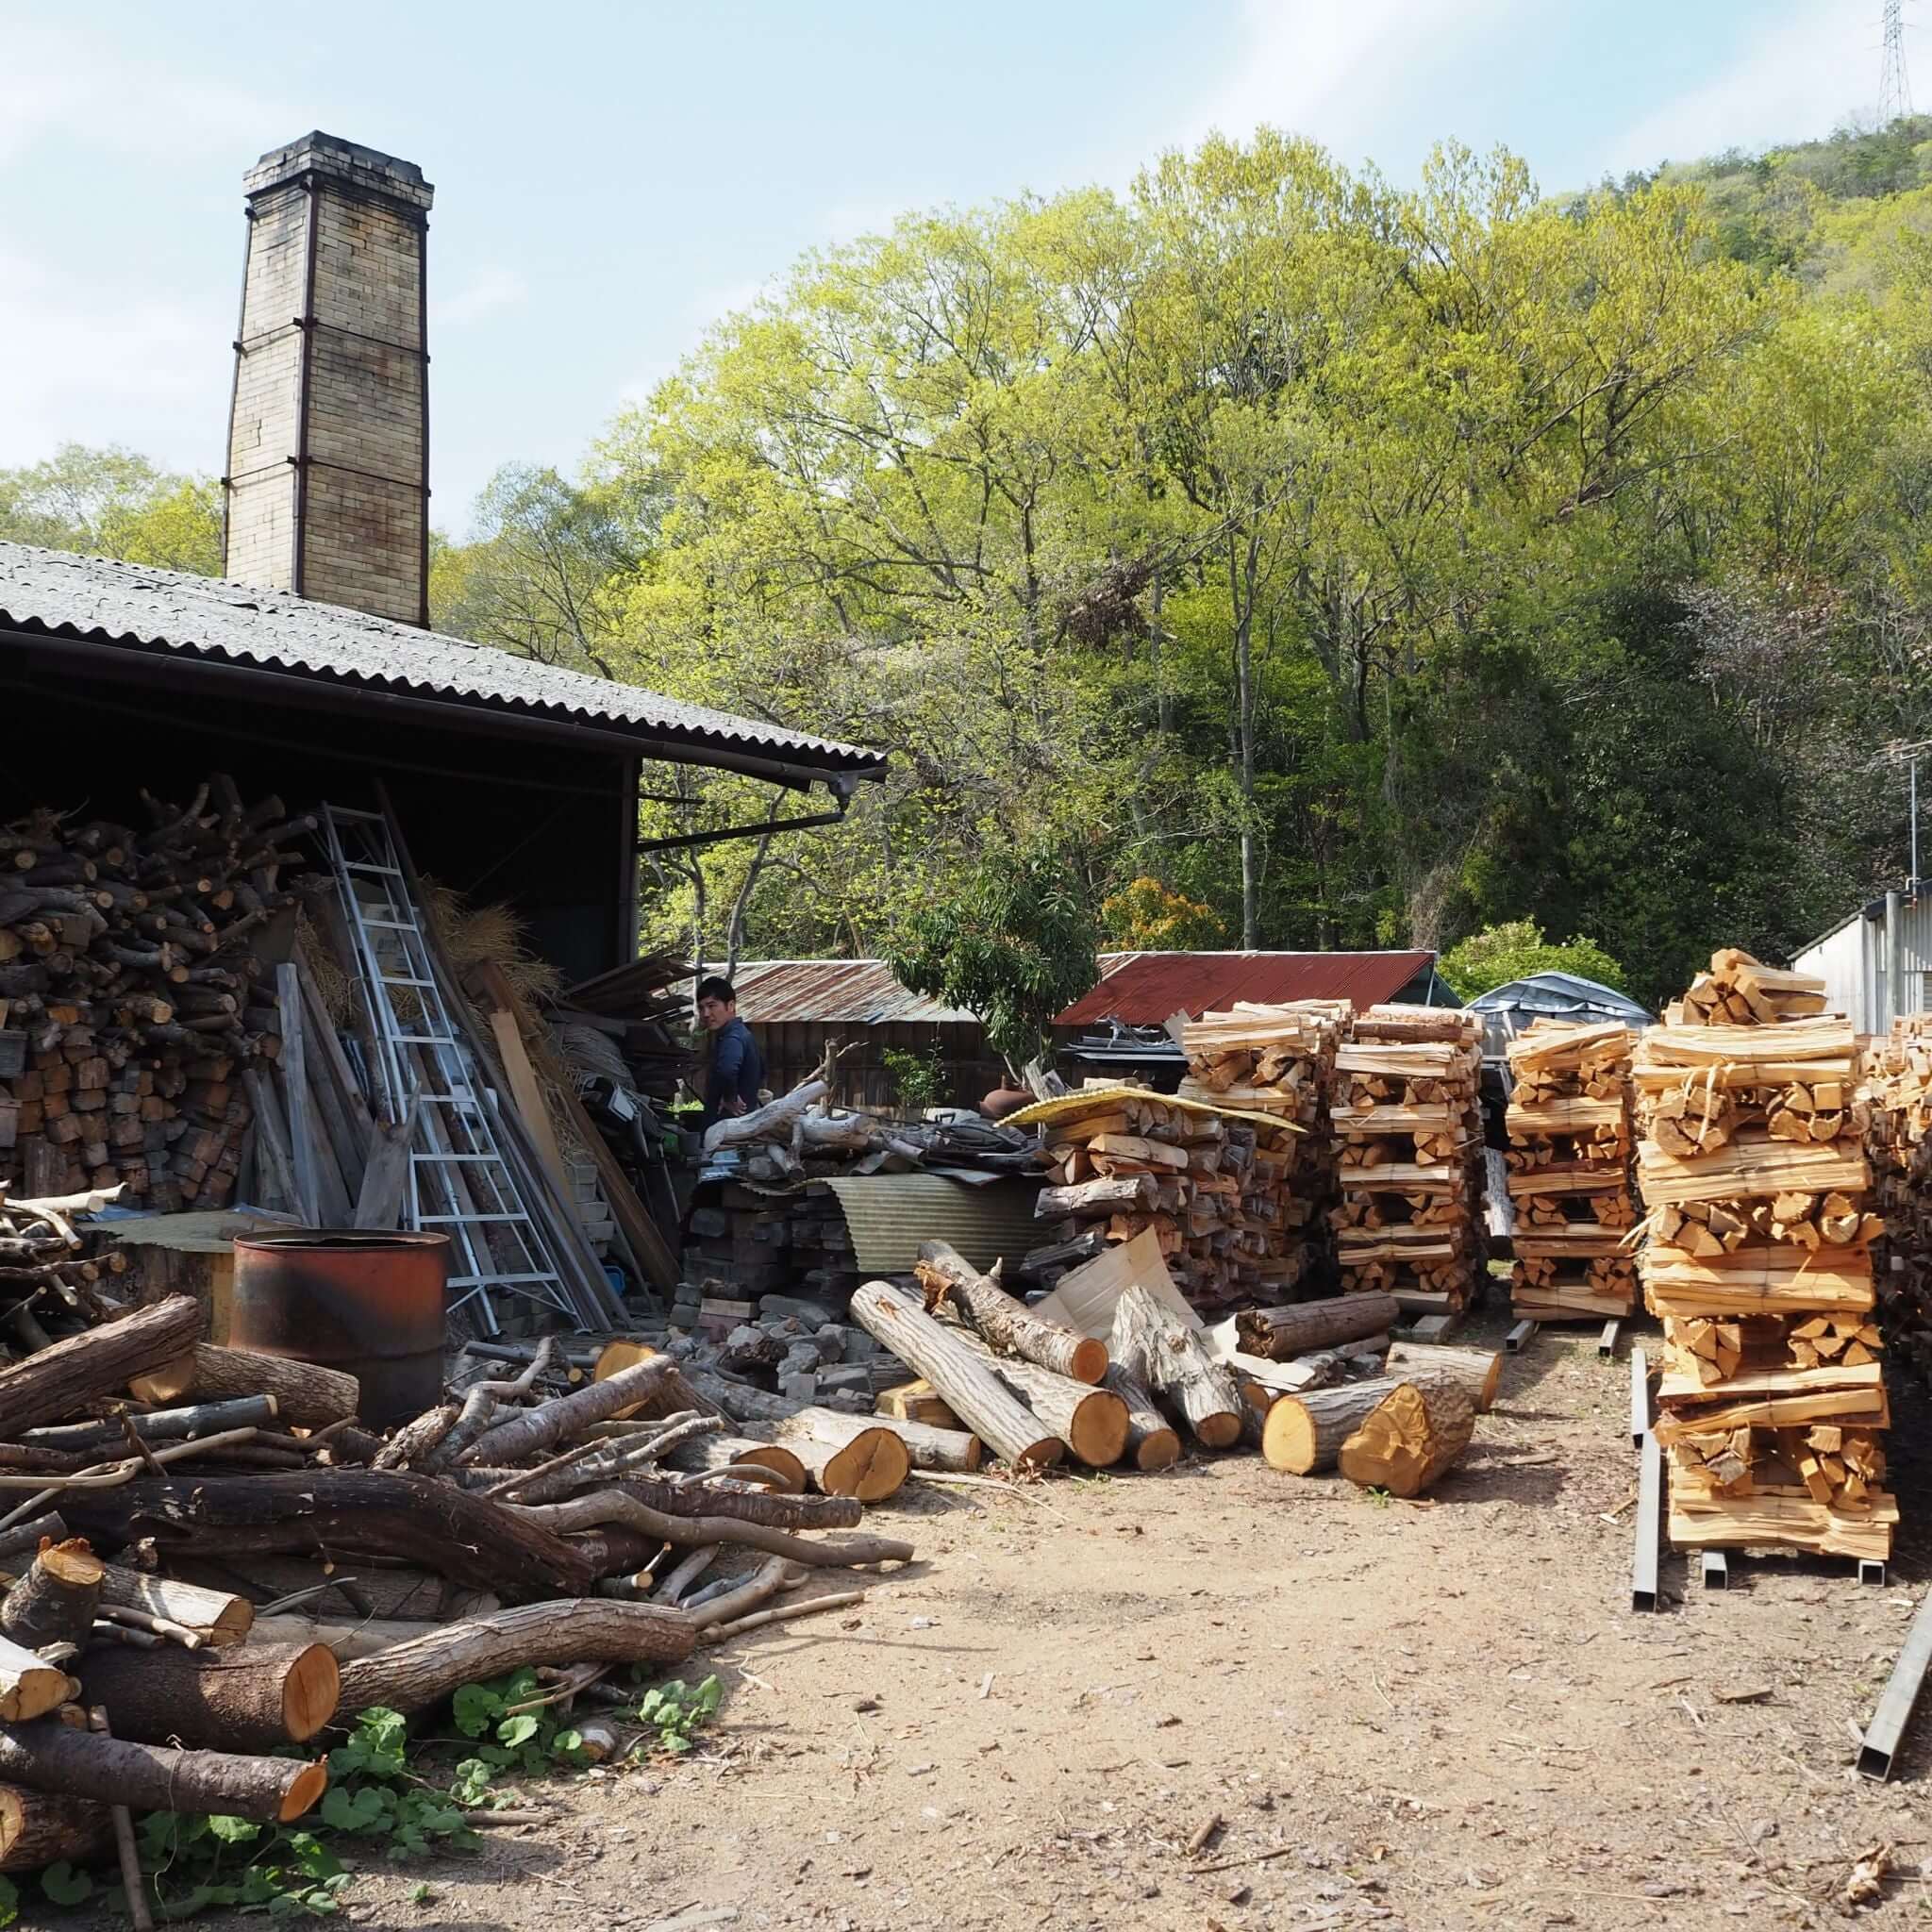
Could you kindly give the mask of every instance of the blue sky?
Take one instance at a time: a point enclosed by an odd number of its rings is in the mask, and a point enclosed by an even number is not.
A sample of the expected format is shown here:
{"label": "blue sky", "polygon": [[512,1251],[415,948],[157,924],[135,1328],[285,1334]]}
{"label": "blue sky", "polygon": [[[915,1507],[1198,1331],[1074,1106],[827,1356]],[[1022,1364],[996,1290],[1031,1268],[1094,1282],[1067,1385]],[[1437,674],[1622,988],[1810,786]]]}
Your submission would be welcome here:
{"label": "blue sky", "polygon": [[[439,190],[430,235],[433,482],[437,524],[460,533],[475,494],[499,462],[517,458],[573,467],[614,411],[671,370],[718,314],[743,305],[801,253],[885,225],[898,209],[1099,181],[1123,184],[1159,149],[1272,120],[1404,179],[1439,137],[1515,148],[1550,190],[1671,158],[1815,134],[1874,108],[1878,82],[1878,0],[975,0],[968,7],[576,0],[308,6],[0,3],[0,467],[39,459],[64,439],[125,443],[174,467],[220,471],[242,249],[241,175],[258,153],[316,126],[417,161]],[[1922,99],[1932,100],[1932,14],[1907,36]]]}

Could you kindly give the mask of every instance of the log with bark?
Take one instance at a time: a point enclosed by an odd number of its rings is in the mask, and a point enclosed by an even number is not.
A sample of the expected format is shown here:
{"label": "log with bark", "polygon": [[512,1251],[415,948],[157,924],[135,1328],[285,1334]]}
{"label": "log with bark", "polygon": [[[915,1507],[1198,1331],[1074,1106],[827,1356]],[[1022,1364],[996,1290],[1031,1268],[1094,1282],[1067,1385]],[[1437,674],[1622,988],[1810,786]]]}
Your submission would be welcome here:
{"label": "log with bark", "polygon": [[62,1542],[68,1540],[70,1532],[65,1521],[58,1513],[50,1512],[14,1524],[0,1532],[0,1568],[5,1568],[8,1557],[35,1553],[43,1541]]}
{"label": "log with bark", "polygon": [[360,1399],[358,1378],[345,1372],[259,1351],[199,1343],[191,1351],[182,1351],[130,1381],[136,1398],[160,1407],[184,1402],[208,1403],[260,1393],[273,1396],[281,1421],[299,1427],[317,1428],[357,1414]]}
{"label": "log with bark", "polygon": [[1361,1292],[1318,1301],[1241,1311],[1236,1320],[1241,1346],[1246,1352],[1278,1361],[1385,1333],[1400,1320],[1400,1311],[1393,1295]]}
{"label": "log with bark", "polygon": [[1438,1373],[1452,1374],[1467,1385],[1479,1413],[1488,1412],[1492,1406],[1499,1386],[1505,1357],[1503,1352],[1440,1344],[1399,1342],[1391,1344],[1386,1359],[1389,1372],[1404,1375]]}
{"label": "log with bark", "polygon": [[786,1127],[829,1091],[826,1079],[815,1078],[803,1083],[790,1092],[746,1114],[720,1119],[707,1130],[703,1148],[707,1155],[724,1148],[748,1144],[762,1139],[774,1138],[776,1130]]}
{"label": "log with bark", "polygon": [[0,1873],[34,1872],[58,1860],[79,1867],[94,1861],[112,1842],[113,1829],[109,1807],[98,1801],[11,1784],[0,1785]]}
{"label": "log with bark", "polygon": [[1333,1467],[1343,1442],[1397,1384],[1389,1378],[1378,1378],[1299,1392],[1279,1394],[1268,1407],[1261,1429],[1261,1453],[1271,1467],[1302,1475]]}
{"label": "log with bark", "polygon": [[143,1809],[237,1816],[266,1823],[287,1823],[303,1815],[319,1800],[327,1784],[327,1762],[170,1748],[98,1736],[51,1718],[35,1723],[0,1725],[0,1781]]}
{"label": "log with bark", "polygon": [[691,1656],[699,1627],[685,1612],[659,1607],[590,1597],[535,1603],[439,1628],[344,1666],[341,1674],[341,1708],[350,1712],[380,1706],[410,1715],[432,1707],[464,1685],[495,1677],[535,1662],[559,1666],[584,1661],[675,1664]]}
{"label": "log with bark", "polygon": [[1107,1345],[1056,1323],[1041,1320],[1003,1289],[994,1277],[977,1272],[944,1241],[929,1240],[921,1243],[917,1274],[931,1307],[949,1298],[995,1352],[1019,1357],[1083,1384],[1097,1385],[1104,1379],[1108,1364]]}
{"label": "log with bark", "polygon": [[226,1752],[267,1752],[313,1738],[335,1716],[338,1707],[338,1666],[329,1649],[317,1642],[280,1644],[253,1641],[233,1648],[189,1650],[172,1645],[150,1651],[100,1644],[87,1653],[76,1666],[89,1702],[106,1707],[117,1737],[152,1742],[176,1741],[189,1746]]}
{"label": "log with bark", "polygon": [[163,1551],[182,1556],[232,1557],[261,1553],[341,1555],[358,1552],[400,1558],[473,1587],[529,1597],[587,1590],[598,1574],[588,1555],[538,1527],[527,1516],[444,1481],[405,1474],[317,1470],[286,1475],[203,1476],[184,1483],[148,1478],[111,1489],[69,1491],[62,1498],[63,1512],[77,1530],[105,1548],[152,1536]]}
{"label": "log with bark", "polygon": [[1024,1359],[999,1355],[979,1337],[962,1329],[959,1336],[1043,1424],[1051,1427],[1074,1458],[1090,1467],[1109,1468],[1125,1453],[1129,1429],[1127,1407],[1123,1398],[1108,1388],[1089,1386]]}
{"label": "log with bark", "polygon": [[42,1659],[37,1653],[0,1637],[0,1721],[26,1721],[38,1718],[60,1706],[70,1695],[71,1682],[65,1671]]}
{"label": "log with bark", "polygon": [[969,1474],[978,1469],[983,1449],[978,1438],[969,1432],[880,1414],[867,1418],[868,1423],[889,1430],[906,1445],[912,1469]]}
{"label": "log with bark", "polygon": [[689,1473],[729,1474],[738,1468],[762,1472],[775,1480],[776,1492],[796,1495],[807,1488],[807,1474],[803,1463],[790,1448],[740,1436],[713,1435],[680,1442],[663,1457],[671,1467]]}
{"label": "log with bark", "polygon": [[277,1420],[277,1406],[273,1396],[263,1394],[129,1415],[100,1422],[58,1425],[21,1433],[21,1446],[92,1455],[126,1451],[129,1430],[142,1442],[176,1441],[238,1427],[273,1425]]}
{"label": "log with bark", "polygon": [[852,1317],[939,1392],[961,1422],[1001,1458],[1025,1468],[1058,1465],[1064,1454],[1062,1442],[1008,1388],[966,1339],[925,1313],[917,1297],[882,1281],[870,1281],[855,1291],[850,1303]]}
{"label": "log with bark", "polygon": [[671,1384],[678,1365],[669,1357],[659,1356],[633,1364],[604,1380],[588,1383],[569,1393],[513,1415],[490,1429],[471,1444],[462,1460],[474,1465],[509,1465],[569,1439],[582,1429],[658,1394]]}
{"label": "log with bark", "polygon": [[1397,1497],[1411,1497],[1434,1484],[1467,1446],[1474,1429],[1475,1407],[1468,1389],[1453,1376],[1438,1375],[1397,1383],[1341,1445],[1337,1461],[1343,1474],[1362,1487],[1385,1490]]}
{"label": "log with bark", "polygon": [[1111,1358],[1133,1379],[1143,1384],[1158,1396],[1165,1395],[1205,1448],[1228,1448],[1240,1441],[1244,1424],[1244,1407],[1234,1378],[1213,1358],[1198,1335],[1182,1324],[1170,1309],[1144,1289],[1135,1285],[1123,1291],[1116,1306],[1109,1346]]}
{"label": "log with bark", "polygon": [[775,1441],[797,1457],[814,1486],[829,1497],[853,1498],[865,1503],[883,1501],[902,1489],[912,1466],[909,1448],[892,1427],[880,1418],[850,1415],[809,1405],[774,1423],[745,1424],[761,1432],[769,1431]]}
{"label": "log with bark", "polygon": [[43,1546],[0,1599],[0,1632],[25,1649],[40,1650],[58,1642],[82,1647],[91,1635],[106,1567],[85,1540],[77,1539]]}
{"label": "log with bark", "polygon": [[101,1606],[137,1610],[193,1631],[209,1646],[218,1649],[239,1644],[249,1636],[255,1623],[255,1607],[245,1596],[157,1575],[110,1563],[105,1569],[100,1597]]}
{"label": "log with bark", "polygon": [[81,1411],[92,1402],[125,1389],[130,1379],[180,1356],[199,1336],[203,1320],[201,1308],[191,1297],[175,1296],[65,1339],[0,1370],[0,1416],[9,1436],[44,1423],[58,1422]]}
{"label": "log with bark", "polygon": [[[558,1534],[613,1526],[636,1533],[638,1537],[690,1549],[708,1544],[739,1543],[814,1567],[853,1566],[912,1560],[913,1545],[897,1540],[867,1536],[812,1541],[774,1528],[719,1515],[686,1517],[658,1509],[620,1489],[515,1512],[534,1524],[540,1524]],[[602,1574],[622,1567],[607,1558],[598,1567]]]}
{"label": "log with bark", "polygon": [[1180,1438],[1160,1413],[1151,1391],[1119,1362],[1110,1362],[1105,1386],[1124,1401],[1128,1414],[1125,1454],[1141,1473],[1152,1473],[1170,1468],[1180,1458]]}

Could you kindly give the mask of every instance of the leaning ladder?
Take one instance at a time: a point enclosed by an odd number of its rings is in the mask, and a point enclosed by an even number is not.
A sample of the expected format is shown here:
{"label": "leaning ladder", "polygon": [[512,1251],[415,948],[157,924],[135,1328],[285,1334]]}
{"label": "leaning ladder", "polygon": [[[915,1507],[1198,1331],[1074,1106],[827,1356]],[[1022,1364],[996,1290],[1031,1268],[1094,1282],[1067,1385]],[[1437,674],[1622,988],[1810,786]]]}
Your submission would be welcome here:
{"label": "leaning ladder", "polygon": [[489,1291],[499,1288],[553,1307],[575,1324],[580,1314],[549,1257],[497,1139],[487,1100],[475,1084],[469,1054],[454,1031],[430,957],[423,924],[384,815],[325,805],[320,816],[338,896],[355,949],[361,993],[369,1014],[379,1078],[397,1120],[406,1117],[411,1096],[419,1102],[404,1206],[406,1226],[449,1235],[455,1309],[474,1300],[477,1321],[488,1336],[499,1331]]}

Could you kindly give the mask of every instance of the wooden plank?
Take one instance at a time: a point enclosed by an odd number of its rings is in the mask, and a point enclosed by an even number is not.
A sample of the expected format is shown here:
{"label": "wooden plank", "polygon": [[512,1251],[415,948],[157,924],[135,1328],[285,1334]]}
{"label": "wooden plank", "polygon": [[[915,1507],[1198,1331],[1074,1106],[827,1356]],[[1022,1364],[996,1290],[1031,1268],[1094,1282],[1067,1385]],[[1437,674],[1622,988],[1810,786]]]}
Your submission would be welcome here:
{"label": "wooden plank", "polygon": [[242,1076],[253,1108],[258,1167],[262,1178],[262,1191],[273,1197],[260,1204],[301,1214],[300,1198],[287,1129],[274,1084],[258,1066],[245,1070]]}
{"label": "wooden plank", "polygon": [[1639,1496],[1635,1521],[1631,1588],[1632,1610],[1652,1612],[1658,1608],[1658,1571],[1661,1503],[1663,1487],[1661,1447],[1654,1434],[1645,1431],[1639,1448]]}
{"label": "wooden plank", "polygon": [[375,1129],[375,1148],[367,1163],[352,1223],[358,1229],[392,1230],[398,1226],[408,1178],[410,1158],[421,1103],[419,1096],[411,1095],[402,1123]]}
{"label": "wooden plank", "polygon": [[340,1172],[334,1165],[333,1152],[321,1144],[324,1129],[313,1099],[307,1050],[307,1024],[299,982],[292,963],[283,963],[275,968],[277,1003],[280,1008],[283,1047],[278,1066],[283,1101],[286,1108],[296,1190],[296,1210],[308,1227],[342,1226],[351,1209]]}
{"label": "wooden plank", "polygon": [[311,1091],[317,1098],[349,1200],[358,1196],[374,1142],[374,1124],[366,1102],[316,985],[298,954],[294,966],[301,990],[305,1050],[310,1072]]}
{"label": "wooden plank", "polygon": [[490,1026],[511,1094],[541,1159],[565,1207],[575,1213],[575,1192],[541,1091],[513,1013],[497,1008],[489,1014]]}

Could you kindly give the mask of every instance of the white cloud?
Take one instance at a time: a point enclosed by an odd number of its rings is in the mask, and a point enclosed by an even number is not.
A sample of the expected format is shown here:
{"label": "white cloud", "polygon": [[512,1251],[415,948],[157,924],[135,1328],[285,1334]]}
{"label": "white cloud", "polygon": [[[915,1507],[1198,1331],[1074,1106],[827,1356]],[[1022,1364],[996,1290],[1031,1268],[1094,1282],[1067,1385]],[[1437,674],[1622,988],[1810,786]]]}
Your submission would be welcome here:
{"label": "white cloud", "polygon": [[1612,172],[1655,166],[1663,159],[1688,159],[1734,146],[1756,148],[1783,140],[1820,135],[1843,117],[1874,109],[1878,69],[1878,7],[1849,8],[1842,0],[1807,0],[1781,17],[1766,11],[1738,42],[1743,57],[1707,80],[1669,99],[1611,142],[1607,161]]}
{"label": "white cloud", "polygon": [[29,258],[0,249],[0,365],[20,378],[0,383],[0,451],[8,464],[36,460],[65,441],[125,443],[169,466],[218,473],[225,455],[221,443],[231,368],[232,304],[225,290],[197,304],[79,280]]}
{"label": "white cloud", "polygon": [[297,114],[275,99],[201,75],[175,71],[127,56],[113,45],[109,34],[16,22],[7,24],[4,58],[0,58],[0,163],[18,159],[52,134],[84,134],[86,141],[122,152],[172,159],[191,151],[239,150],[252,156],[264,150],[264,129],[294,128]]}
{"label": "white cloud", "polygon": [[1484,39],[1512,17],[1528,13],[1525,0],[1245,0],[1238,55],[1228,77],[1183,118],[1173,135],[1176,144],[1191,147],[1211,130],[1245,140],[1262,123],[1311,137],[1351,159],[1374,149],[1388,128],[1401,123],[1406,108],[1441,115],[1444,105],[1438,96],[1442,60],[1456,47]]}
{"label": "white cloud", "polygon": [[500,265],[486,265],[475,273],[452,297],[432,301],[430,310],[432,323],[458,327],[483,319],[506,308],[520,306],[528,298],[528,286],[521,273]]}

